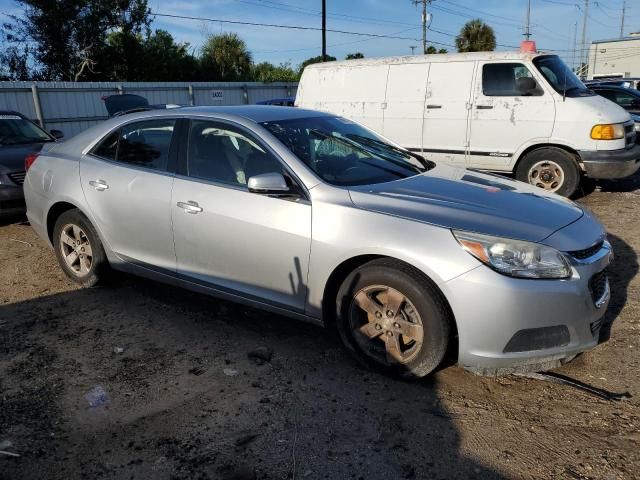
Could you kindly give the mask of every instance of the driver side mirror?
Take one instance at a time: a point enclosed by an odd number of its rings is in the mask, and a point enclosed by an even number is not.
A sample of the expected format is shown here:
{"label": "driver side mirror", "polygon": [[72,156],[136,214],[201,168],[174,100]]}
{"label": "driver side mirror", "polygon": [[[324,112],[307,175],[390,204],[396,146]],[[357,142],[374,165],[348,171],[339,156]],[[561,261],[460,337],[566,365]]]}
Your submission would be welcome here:
{"label": "driver side mirror", "polygon": [[253,193],[265,194],[286,195],[291,193],[291,190],[287,184],[283,175],[279,173],[274,172],[272,173],[268,173],[256,175],[249,178],[247,184],[249,191]]}
{"label": "driver side mirror", "polygon": [[50,134],[56,139],[60,139],[64,137],[64,133],[61,131],[56,129],[52,129],[51,131],[50,129]]}

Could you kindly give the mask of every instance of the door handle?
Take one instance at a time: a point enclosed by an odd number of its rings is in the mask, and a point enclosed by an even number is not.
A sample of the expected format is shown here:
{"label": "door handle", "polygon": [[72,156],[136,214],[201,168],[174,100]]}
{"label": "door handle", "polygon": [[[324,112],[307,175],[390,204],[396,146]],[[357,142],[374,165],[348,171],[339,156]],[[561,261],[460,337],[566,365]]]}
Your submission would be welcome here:
{"label": "door handle", "polygon": [[475,109],[493,109],[493,105],[476,105]]}
{"label": "door handle", "polygon": [[108,184],[103,180],[93,180],[88,183],[96,190],[99,191],[103,191],[109,188]]}
{"label": "door handle", "polygon": [[441,109],[442,107],[442,105],[439,105],[429,104],[425,107],[428,109]]}
{"label": "door handle", "polygon": [[196,214],[203,211],[203,208],[199,206],[197,202],[191,201],[187,201],[189,202],[177,202],[178,207],[183,209],[188,213],[192,214]]}

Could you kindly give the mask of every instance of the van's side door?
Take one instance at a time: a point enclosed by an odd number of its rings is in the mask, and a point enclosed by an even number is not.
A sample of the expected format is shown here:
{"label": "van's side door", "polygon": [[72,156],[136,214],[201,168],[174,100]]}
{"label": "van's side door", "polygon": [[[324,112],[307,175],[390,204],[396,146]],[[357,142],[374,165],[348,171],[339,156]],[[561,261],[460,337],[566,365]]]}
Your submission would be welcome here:
{"label": "van's side door", "polygon": [[425,157],[437,161],[443,161],[464,164],[467,147],[467,134],[472,85],[475,63],[471,61],[460,61],[458,62],[435,62],[431,63],[428,77],[425,103],[422,141]]}
{"label": "van's side door", "polygon": [[413,150],[421,150],[421,145],[424,117],[424,109],[430,63],[417,63],[415,64],[406,64],[390,65],[388,75],[384,114],[384,124],[383,135],[404,147]]}
{"label": "van's side door", "polygon": [[[543,88],[536,73],[521,62],[507,61],[509,62],[480,62],[476,75],[470,127],[468,166],[485,169],[511,171],[515,162],[514,153],[527,142],[536,143],[546,143],[552,132],[555,115],[555,105],[552,95]],[[535,88],[525,88],[533,86],[535,81]]]}

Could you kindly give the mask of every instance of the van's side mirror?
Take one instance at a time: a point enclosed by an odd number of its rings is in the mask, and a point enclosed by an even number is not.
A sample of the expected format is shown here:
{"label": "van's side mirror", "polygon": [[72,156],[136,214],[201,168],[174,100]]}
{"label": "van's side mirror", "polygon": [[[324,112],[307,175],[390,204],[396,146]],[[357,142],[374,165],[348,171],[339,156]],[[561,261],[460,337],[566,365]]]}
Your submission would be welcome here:
{"label": "van's side mirror", "polygon": [[50,134],[56,139],[60,139],[64,137],[64,133],[61,131],[56,129],[52,129],[51,131],[50,129]]}
{"label": "van's side mirror", "polygon": [[283,175],[279,173],[274,172],[272,173],[267,173],[253,176],[248,179],[247,185],[250,192],[254,193],[267,194],[286,195],[292,193]]}
{"label": "van's side mirror", "polygon": [[517,79],[517,87],[519,92],[524,95],[529,94],[534,94],[537,87],[537,83],[533,78],[529,77],[522,77]]}

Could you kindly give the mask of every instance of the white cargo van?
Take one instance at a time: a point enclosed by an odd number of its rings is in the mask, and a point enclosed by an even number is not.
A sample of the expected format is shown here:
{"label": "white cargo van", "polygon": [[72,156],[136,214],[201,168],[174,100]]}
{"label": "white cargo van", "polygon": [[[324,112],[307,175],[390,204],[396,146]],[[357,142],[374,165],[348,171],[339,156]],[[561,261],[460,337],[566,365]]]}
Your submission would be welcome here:
{"label": "white cargo van", "polygon": [[636,145],[634,125],[626,111],[613,103],[590,92],[557,55],[511,52],[459,53],[328,62],[305,67],[297,93],[296,106],[334,113],[359,122],[408,149],[421,152],[429,159],[457,163],[471,168],[499,172],[513,172],[518,179],[567,196],[576,190],[583,175],[593,178],[621,178],[632,174],[640,167],[640,146]]}

